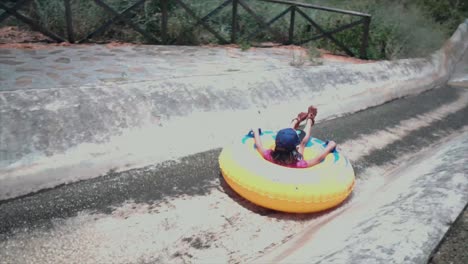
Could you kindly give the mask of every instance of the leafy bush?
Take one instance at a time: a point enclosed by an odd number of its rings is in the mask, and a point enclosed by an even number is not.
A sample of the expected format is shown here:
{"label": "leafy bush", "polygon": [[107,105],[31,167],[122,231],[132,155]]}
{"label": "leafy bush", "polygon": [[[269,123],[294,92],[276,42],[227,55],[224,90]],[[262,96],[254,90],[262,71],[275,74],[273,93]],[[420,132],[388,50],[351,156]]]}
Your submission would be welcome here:
{"label": "leafy bush", "polygon": [[[441,46],[445,39],[452,33],[451,30],[437,22],[418,5],[413,3],[409,4],[402,1],[389,2],[381,0],[364,0],[360,1],[333,1],[334,6],[371,14],[372,18],[370,29],[368,55],[370,59],[392,59],[424,56],[437,49]],[[353,52],[358,53],[361,43],[361,30],[356,28],[339,33],[335,37],[339,40],[348,45]],[[353,19],[348,16],[339,23],[337,19],[326,17],[321,21],[330,28],[333,28],[345,22],[349,22]],[[338,49],[329,41],[319,41],[319,47],[328,48],[336,51]]]}
{"label": "leafy bush", "polygon": [[[437,22],[443,25],[450,31],[455,30],[458,26],[464,19],[468,18],[468,1],[460,0],[446,0],[442,1],[438,0],[416,0],[417,5],[423,10]],[[404,2],[406,5],[415,1],[405,0]]]}

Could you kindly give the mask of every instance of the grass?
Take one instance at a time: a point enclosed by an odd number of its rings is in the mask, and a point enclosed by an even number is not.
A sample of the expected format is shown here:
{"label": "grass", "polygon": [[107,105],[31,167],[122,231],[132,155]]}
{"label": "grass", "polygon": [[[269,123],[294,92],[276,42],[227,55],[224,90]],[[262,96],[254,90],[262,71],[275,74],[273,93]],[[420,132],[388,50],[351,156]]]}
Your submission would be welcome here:
{"label": "grass", "polygon": [[313,66],[314,65],[322,65],[323,63],[320,59],[321,54],[317,47],[314,45],[310,43],[309,42],[306,46],[309,59]]}
{"label": "grass", "polygon": [[290,63],[288,63],[292,66],[296,67],[300,67],[304,65],[306,61],[305,56],[301,51],[293,51],[292,54],[292,59]]}
{"label": "grass", "polygon": [[249,42],[245,41],[241,41],[239,44],[239,48],[243,51],[246,51],[250,49],[251,48],[251,44]]}
{"label": "grass", "polygon": [[[441,46],[443,42],[468,15],[468,2],[452,0],[397,0],[393,1],[373,0],[297,0],[312,3],[368,13],[372,15],[368,53],[370,59],[392,59],[425,56]],[[218,40],[201,26],[193,27],[194,19],[172,1],[170,1],[170,14],[168,24],[168,35],[173,41],[169,44],[178,44],[195,45],[211,43],[218,43]],[[63,0],[35,0],[28,6],[24,7],[21,11],[44,26],[61,35],[66,36]],[[92,0],[72,0],[74,30],[78,39],[82,38],[112,17]],[[161,17],[159,0],[148,0],[128,16],[133,22],[156,36],[161,36]],[[93,39],[93,41],[104,41],[115,40],[135,42],[147,42],[142,36],[121,22],[116,22],[113,26],[106,30],[104,34]],[[356,17],[315,10],[305,10],[312,18],[326,30],[354,21]],[[258,21],[241,7],[239,7],[238,29],[240,47],[244,50],[250,49],[250,44],[245,38],[260,27]],[[266,30],[257,35],[252,41],[259,42],[263,41],[284,42],[288,39],[289,14],[276,21],[272,28],[279,34],[271,35]],[[229,41],[231,33],[231,8],[230,5],[206,22]],[[346,44],[355,54],[359,54],[362,30],[359,26],[334,35],[337,39]],[[285,9],[287,6],[257,1],[248,1],[249,6],[267,21]],[[224,2],[221,0],[204,0],[202,1],[185,1],[200,18]],[[295,41],[301,41],[317,33],[306,20],[296,15]],[[104,0],[113,8],[121,12],[132,5],[136,1],[114,0]],[[313,47],[326,49],[339,53],[343,52],[328,40],[322,39],[313,43]],[[10,19],[8,23],[17,23]]]}

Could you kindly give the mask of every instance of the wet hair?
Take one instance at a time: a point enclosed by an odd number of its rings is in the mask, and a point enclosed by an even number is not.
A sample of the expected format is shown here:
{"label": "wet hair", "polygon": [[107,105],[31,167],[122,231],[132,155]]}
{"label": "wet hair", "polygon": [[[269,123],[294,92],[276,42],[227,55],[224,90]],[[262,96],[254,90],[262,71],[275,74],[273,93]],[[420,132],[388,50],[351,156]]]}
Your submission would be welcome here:
{"label": "wet hair", "polygon": [[303,159],[303,156],[295,149],[291,151],[280,150],[274,149],[276,150],[272,151],[271,155],[275,163],[281,165],[286,165],[286,166],[295,164],[299,161]]}

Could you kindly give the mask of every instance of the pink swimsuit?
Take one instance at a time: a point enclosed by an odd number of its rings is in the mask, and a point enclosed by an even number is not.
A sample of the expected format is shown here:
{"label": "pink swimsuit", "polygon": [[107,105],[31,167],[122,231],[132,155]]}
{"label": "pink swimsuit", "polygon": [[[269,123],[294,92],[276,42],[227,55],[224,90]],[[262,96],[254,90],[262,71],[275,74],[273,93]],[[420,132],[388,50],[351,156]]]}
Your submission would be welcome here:
{"label": "pink swimsuit", "polygon": [[[286,167],[295,168],[307,168],[308,166],[306,161],[304,160],[300,160],[296,162],[296,164],[287,165]],[[272,150],[270,149],[264,151],[263,156],[265,159],[271,162],[276,164],[273,159],[271,154],[272,152]],[[279,163],[278,165],[280,165]]]}

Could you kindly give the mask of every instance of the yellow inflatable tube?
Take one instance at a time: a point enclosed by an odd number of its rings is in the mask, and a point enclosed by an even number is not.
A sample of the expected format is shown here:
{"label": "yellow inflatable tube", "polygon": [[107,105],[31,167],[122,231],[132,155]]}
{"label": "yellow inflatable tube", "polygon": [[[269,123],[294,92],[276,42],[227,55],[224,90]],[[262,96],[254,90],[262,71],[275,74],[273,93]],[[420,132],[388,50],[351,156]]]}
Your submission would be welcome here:
{"label": "yellow inflatable tube", "polygon": [[[289,168],[277,165],[266,160],[255,150],[253,138],[246,136],[241,140],[224,148],[219,157],[219,163],[222,174],[229,186],[246,199],[258,205],[280,211],[299,213],[316,212],[331,208],[343,202],[353,190],[355,179],[354,171],[347,158],[338,151],[329,154],[323,162],[310,168]],[[305,148],[304,159],[310,159],[323,151],[325,143],[317,138],[311,138]],[[265,131],[262,135],[262,141],[265,147],[274,148],[276,134],[271,131]]]}

